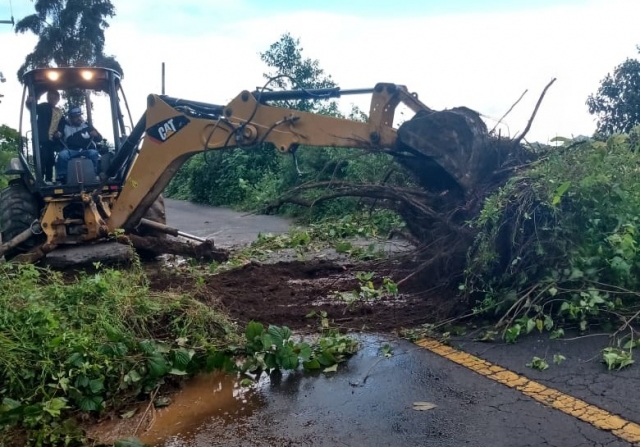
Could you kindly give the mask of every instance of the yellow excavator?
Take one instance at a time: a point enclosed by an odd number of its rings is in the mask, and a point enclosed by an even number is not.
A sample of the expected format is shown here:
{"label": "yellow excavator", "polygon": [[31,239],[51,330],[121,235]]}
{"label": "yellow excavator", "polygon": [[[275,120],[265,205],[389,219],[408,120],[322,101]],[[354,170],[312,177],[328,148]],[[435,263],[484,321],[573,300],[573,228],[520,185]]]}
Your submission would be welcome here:
{"label": "yellow excavator", "polygon": [[[298,146],[337,147],[371,149],[392,149],[400,144],[394,122],[396,109],[401,103],[416,112],[430,110],[402,85],[379,83],[372,88],[348,90],[334,88],[273,91],[261,89],[243,91],[225,106],[155,94],[147,96],[147,110],[135,125],[121,85],[121,77],[115,70],[92,67],[69,68],[42,68],[31,70],[24,75],[23,103],[27,104],[20,114],[20,135],[28,136],[17,158],[12,159],[5,173],[11,177],[9,186],[0,193],[0,228],[2,239],[0,257],[23,262],[36,262],[58,248],[91,244],[107,240],[116,233],[135,233],[144,228],[175,235],[177,230],[166,226],[162,192],[189,156],[205,151],[239,147],[259,147],[269,143],[282,153],[295,151]],[[93,123],[93,101],[105,103],[111,119],[113,144],[93,143],[100,156],[98,174],[90,157],[81,156],[68,160],[65,181],[54,183],[45,181],[41,144],[49,135],[39,135],[37,99],[50,90],[66,92],[75,97],[84,95],[88,122]],[[275,101],[329,99],[352,94],[371,94],[368,121],[364,122],[305,112],[273,105]],[[23,116],[29,119],[30,131],[23,132]]]}

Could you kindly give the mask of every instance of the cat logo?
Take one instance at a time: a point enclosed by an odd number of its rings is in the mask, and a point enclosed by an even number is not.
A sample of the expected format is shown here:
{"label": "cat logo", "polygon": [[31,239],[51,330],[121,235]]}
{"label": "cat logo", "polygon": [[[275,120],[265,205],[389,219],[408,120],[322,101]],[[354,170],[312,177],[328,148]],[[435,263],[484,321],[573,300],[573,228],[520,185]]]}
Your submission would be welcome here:
{"label": "cat logo", "polygon": [[190,121],[186,116],[182,115],[164,120],[147,129],[147,135],[157,143],[161,144],[171,138],[189,123]]}
{"label": "cat logo", "polygon": [[173,119],[171,119],[165,123],[163,127],[159,127],[158,130],[159,135],[162,140],[162,141],[166,141],[176,130],[176,129],[173,123]]}

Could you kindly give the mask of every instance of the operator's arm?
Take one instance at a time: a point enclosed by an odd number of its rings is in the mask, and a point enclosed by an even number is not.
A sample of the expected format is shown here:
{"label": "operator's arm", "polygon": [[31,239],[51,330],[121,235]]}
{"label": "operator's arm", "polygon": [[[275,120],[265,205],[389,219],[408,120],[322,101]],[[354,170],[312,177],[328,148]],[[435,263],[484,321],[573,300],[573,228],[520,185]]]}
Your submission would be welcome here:
{"label": "operator's arm", "polygon": [[67,123],[66,118],[62,117],[59,122],[57,128],[58,129],[54,132],[53,137],[57,139],[61,139],[63,137],[64,133],[64,129]]}
{"label": "operator's arm", "polygon": [[99,142],[103,139],[100,133],[90,124],[89,123],[90,134],[94,142]]}

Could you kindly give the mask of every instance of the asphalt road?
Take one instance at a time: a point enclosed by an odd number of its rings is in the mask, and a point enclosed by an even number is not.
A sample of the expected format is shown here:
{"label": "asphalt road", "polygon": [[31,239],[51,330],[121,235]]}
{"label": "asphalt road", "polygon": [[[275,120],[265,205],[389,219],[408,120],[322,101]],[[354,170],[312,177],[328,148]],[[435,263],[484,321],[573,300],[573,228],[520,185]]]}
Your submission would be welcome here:
{"label": "asphalt road", "polygon": [[[167,446],[369,446],[553,446],[562,447],[595,446],[630,446],[636,431],[640,439],[640,389],[640,366],[634,365],[624,370],[609,372],[600,361],[600,351],[610,343],[606,335],[569,340],[550,340],[544,335],[526,337],[514,345],[475,342],[472,334],[452,339],[452,346],[519,374],[519,381],[526,381],[525,377],[566,395],[561,400],[579,399],[580,405],[589,404],[596,415],[587,423],[579,418],[584,411],[569,411],[542,404],[526,394],[527,386],[507,386],[473,371],[473,361],[462,360],[457,363],[407,341],[369,334],[362,337],[362,350],[337,372],[314,376],[294,374],[266,382],[253,393],[260,404],[247,409],[246,396],[240,413],[230,419],[231,409],[223,415],[212,414],[194,427],[187,422],[158,445]],[[230,211],[167,200],[167,224],[201,236],[213,237],[220,246],[249,242],[261,232],[287,232],[288,221],[272,216],[246,216]],[[550,366],[543,372],[526,366],[534,356],[546,359]],[[385,343],[391,344],[393,355],[389,358],[382,357],[378,349]],[[414,408],[414,402],[427,402],[436,406],[422,412]],[[559,366],[553,363],[553,354],[561,354],[566,358]],[[602,420],[611,421],[611,428]]]}
{"label": "asphalt road", "polygon": [[276,216],[255,215],[237,212],[223,208],[218,208],[165,198],[167,225],[196,236],[214,240],[215,245],[224,248],[234,245],[245,245],[255,240],[260,233],[280,234],[289,231],[290,222],[283,218]]}

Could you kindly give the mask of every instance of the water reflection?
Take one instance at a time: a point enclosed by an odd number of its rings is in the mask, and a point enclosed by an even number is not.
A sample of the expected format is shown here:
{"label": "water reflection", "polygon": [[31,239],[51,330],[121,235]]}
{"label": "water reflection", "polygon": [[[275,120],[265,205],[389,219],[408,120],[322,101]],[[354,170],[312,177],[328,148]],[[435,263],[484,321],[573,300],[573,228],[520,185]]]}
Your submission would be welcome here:
{"label": "water reflection", "polygon": [[262,385],[260,381],[256,387],[250,388],[240,386],[236,377],[219,372],[199,375],[186,382],[181,390],[171,395],[171,405],[144,413],[148,405],[144,404],[138,410],[135,416],[129,419],[117,419],[105,421],[88,429],[88,437],[109,445],[117,440],[134,435],[145,444],[160,447],[175,447],[191,445],[194,437],[209,421],[216,421],[223,425],[251,416],[253,412],[265,405],[256,388]]}
{"label": "water reflection", "polygon": [[250,415],[264,404],[255,390],[240,386],[234,376],[218,373],[206,375],[201,375],[189,381],[181,391],[172,396],[172,403],[167,407],[156,410],[155,420],[151,426],[140,438],[144,443],[165,447],[185,445],[208,420],[216,419],[223,423],[227,423]]}

